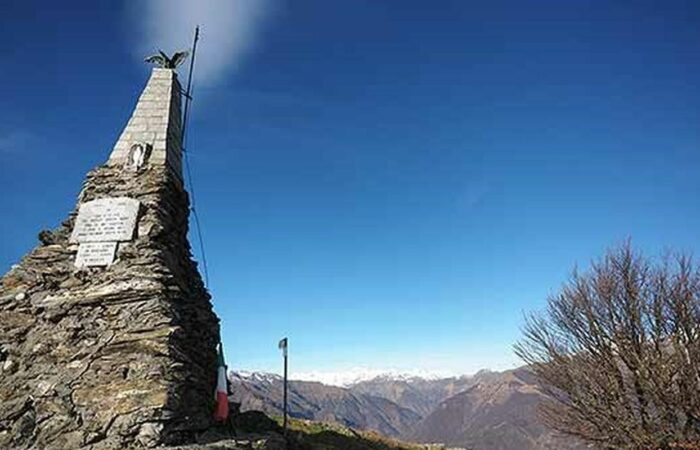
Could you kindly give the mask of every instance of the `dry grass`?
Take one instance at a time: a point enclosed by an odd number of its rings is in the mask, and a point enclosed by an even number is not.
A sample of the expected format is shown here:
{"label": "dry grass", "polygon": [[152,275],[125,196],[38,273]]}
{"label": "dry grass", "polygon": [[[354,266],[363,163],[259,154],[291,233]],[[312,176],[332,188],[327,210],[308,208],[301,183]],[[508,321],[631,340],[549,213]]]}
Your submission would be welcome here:
{"label": "dry grass", "polygon": [[[430,445],[409,443],[390,438],[373,431],[357,430],[334,423],[323,422],[295,419],[290,419],[289,424],[290,433],[300,448],[313,448],[355,450],[365,449],[386,450],[429,450],[446,449],[441,445]],[[275,418],[280,424],[281,418]]]}

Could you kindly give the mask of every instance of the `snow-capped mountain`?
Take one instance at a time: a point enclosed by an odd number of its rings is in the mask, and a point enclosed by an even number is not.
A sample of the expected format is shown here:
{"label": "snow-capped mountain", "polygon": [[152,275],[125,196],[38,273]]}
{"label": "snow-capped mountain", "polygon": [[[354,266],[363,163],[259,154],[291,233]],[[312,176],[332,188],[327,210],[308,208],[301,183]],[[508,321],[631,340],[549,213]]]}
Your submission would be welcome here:
{"label": "snow-capped mountain", "polygon": [[229,379],[238,379],[250,382],[257,383],[266,383],[270,384],[283,380],[282,376],[273,373],[263,372],[239,371],[229,371]]}
{"label": "snow-capped mountain", "polygon": [[345,387],[349,387],[362,382],[375,380],[394,381],[424,380],[428,381],[454,377],[451,373],[423,370],[402,371],[390,369],[391,370],[357,367],[343,371],[318,371],[294,373],[290,375],[290,379],[302,381],[310,381],[319,382],[326,385]]}

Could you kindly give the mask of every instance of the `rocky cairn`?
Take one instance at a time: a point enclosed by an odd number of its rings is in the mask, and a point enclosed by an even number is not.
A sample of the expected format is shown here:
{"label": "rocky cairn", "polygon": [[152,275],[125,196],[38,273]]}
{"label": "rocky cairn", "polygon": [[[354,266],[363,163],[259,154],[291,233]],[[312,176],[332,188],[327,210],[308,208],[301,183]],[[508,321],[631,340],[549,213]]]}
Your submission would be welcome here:
{"label": "rocky cairn", "polygon": [[40,243],[0,280],[0,449],[121,449],[185,443],[211,426],[216,376],[216,345],[220,328],[187,241],[189,201],[182,182],[180,128],[180,85],[174,70],[154,69],[134,112],[113,151],[109,161],[87,174],[76,208],[57,229],[39,233]]}

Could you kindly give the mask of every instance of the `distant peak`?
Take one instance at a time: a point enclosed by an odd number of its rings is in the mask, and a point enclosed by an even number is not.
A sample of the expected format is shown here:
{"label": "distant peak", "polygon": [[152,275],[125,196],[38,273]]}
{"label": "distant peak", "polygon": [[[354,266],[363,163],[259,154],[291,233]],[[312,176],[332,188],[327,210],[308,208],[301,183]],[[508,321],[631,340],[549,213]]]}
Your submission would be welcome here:
{"label": "distant peak", "polygon": [[277,374],[265,372],[243,371],[229,371],[229,380],[240,379],[245,381],[262,382],[266,382],[270,383],[275,381],[282,380],[281,376]]}
{"label": "distant peak", "polygon": [[365,368],[359,367],[343,371],[318,371],[304,372],[292,374],[290,378],[294,380],[319,382],[328,385],[344,387],[348,387],[363,382],[371,381],[375,380],[380,381],[407,381],[434,380],[454,377],[454,374],[445,372],[422,370],[415,370],[407,371]]}

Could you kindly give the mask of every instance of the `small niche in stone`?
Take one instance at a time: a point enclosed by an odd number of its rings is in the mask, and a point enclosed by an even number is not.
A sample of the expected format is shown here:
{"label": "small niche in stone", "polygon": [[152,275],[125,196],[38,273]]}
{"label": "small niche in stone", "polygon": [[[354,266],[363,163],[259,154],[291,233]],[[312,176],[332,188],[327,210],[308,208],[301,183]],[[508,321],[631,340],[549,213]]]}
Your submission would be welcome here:
{"label": "small niche in stone", "polygon": [[149,144],[141,142],[137,142],[132,144],[129,150],[125,164],[125,168],[129,170],[137,171],[144,166],[150,156],[151,151],[151,147]]}

